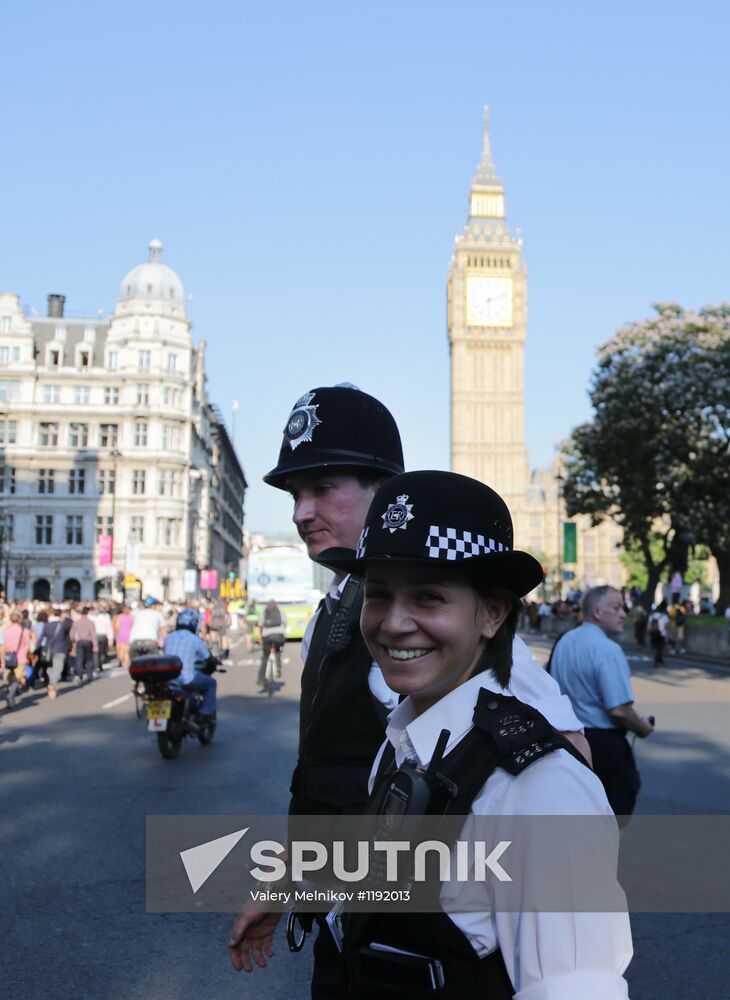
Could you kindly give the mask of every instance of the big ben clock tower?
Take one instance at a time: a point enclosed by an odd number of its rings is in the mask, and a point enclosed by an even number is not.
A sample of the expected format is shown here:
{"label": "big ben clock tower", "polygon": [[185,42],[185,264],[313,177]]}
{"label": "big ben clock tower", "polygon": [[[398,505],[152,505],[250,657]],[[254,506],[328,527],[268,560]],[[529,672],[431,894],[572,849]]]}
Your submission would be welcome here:
{"label": "big ben clock tower", "polygon": [[528,473],[524,428],[524,351],[527,315],[527,273],[522,259],[521,240],[511,234],[506,222],[504,186],[495,169],[491,155],[488,127],[488,111],[485,107],[482,155],[471,186],[468,219],[462,234],[456,237],[448,278],[448,329],[451,357],[451,470],[473,477],[497,489],[517,518],[524,507]]}

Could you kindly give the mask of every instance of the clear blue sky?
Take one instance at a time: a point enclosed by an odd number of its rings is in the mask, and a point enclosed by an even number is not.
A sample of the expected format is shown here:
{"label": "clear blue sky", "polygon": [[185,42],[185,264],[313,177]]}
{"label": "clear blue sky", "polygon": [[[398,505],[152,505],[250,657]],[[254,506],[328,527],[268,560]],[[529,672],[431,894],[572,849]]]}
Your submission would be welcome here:
{"label": "clear blue sky", "polygon": [[275,461],[288,408],[305,389],[350,380],[388,403],[400,423],[410,468],[448,465],[448,349],[445,325],[445,283],[454,235],[465,220],[469,183],[479,156],[483,103],[490,104],[493,156],[506,184],[509,224],[523,228],[530,279],[527,363],[527,441],[532,465],[548,463],[555,443],[589,414],[586,391],[596,348],[623,322],[648,315],[652,301],[674,299],[689,307],[730,299],[730,79],[727,56],[729,11],[717,2],[576,3],[275,3],[39,3],[30,0],[7,9],[3,24],[0,286],[42,311],[48,291],[65,293],[69,310],[113,310],[122,276],[145,257],[149,238],[159,236],[188,293],[195,336],[207,339],[210,394],[228,417],[232,399],[240,399],[235,438],[248,479],[247,524],[253,530],[287,529],[290,503],[259,480]]}

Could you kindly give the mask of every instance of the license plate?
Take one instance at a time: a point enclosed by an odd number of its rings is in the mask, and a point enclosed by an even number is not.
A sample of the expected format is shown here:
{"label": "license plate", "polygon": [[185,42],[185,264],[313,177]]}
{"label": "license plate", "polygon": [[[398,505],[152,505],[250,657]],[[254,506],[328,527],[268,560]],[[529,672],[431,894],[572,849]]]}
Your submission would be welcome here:
{"label": "license plate", "polygon": [[148,731],[157,732],[166,731],[168,724],[168,720],[164,718],[152,718],[148,720]]}
{"label": "license plate", "polygon": [[163,701],[150,701],[147,705],[147,716],[148,720],[167,719],[171,717],[172,702],[168,700]]}

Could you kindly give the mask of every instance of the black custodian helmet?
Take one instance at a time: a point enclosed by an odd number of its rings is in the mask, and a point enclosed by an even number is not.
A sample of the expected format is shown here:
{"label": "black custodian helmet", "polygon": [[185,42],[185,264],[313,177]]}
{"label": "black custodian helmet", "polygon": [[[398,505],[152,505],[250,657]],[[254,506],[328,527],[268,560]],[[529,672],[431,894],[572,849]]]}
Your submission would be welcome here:
{"label": "black custodian helmet", "polygon": [[404,468],[400,435],[393,416],[380,401],[353,386],[339,386],[314,388],[300,397],[294,405],[287,420],[277,466],[264,477],[265,483],[285,490],[288,475],[302,471],[339,466],[370,470],[390,476],[402,473]]}

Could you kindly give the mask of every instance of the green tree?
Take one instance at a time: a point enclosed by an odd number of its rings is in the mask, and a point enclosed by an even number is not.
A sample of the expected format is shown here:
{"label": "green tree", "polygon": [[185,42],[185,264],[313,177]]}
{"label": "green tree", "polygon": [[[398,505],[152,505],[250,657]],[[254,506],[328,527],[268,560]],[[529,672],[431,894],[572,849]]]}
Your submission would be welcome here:
{"label": "green tree", "polygon": [[564,450],[566,477],[564,491],[569,514],[589,513],[594,523],[610,517],[623,528],[628,551],[638,550],[646,568],[645,603],[649,602],[662,575],[673,568],[686,569],[687,548],[697,542],[707,545],[718,563],[721,585],[720,608],[730,602],[730,359],[730,306],[714,307],[695,313],[684,312],[676,303],[657,306],[655,317],[624,327],[600,351],[590,390],[594,419],[576,429]]}

